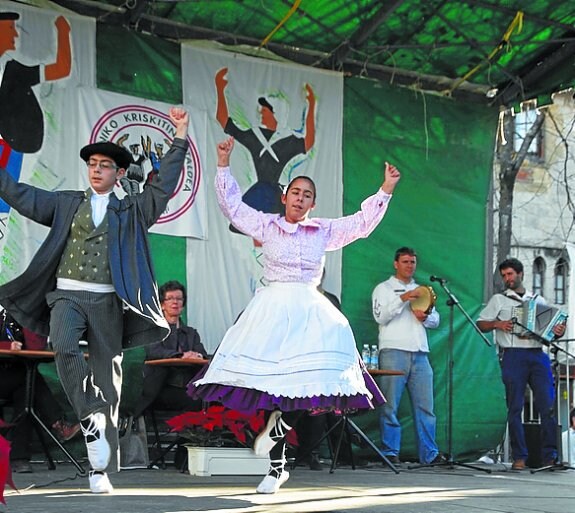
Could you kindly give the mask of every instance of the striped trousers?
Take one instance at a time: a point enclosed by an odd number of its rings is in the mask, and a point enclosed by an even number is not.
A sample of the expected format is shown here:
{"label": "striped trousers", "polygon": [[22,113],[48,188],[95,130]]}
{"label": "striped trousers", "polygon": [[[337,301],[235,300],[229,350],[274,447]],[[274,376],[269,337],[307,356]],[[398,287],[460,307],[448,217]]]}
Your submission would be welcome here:
{"label": "striped trousers", "polygon": [[[72,407],[79,419],[84,419],[93,413],[102,412],[107,416],[106,438],[111,447],[112,457],[109,468],[113,471],[119,465],[118,420],[118,412],[122,382],[122,348],[123,314],[121,301],[115,293],[98,293],[83,291],[71,291],[57,289],[47,294],[47,300],[51,309],[50,330],[50,343],[55,354],[55,361],[59,378],[63,388]],[[87,360],[79,345],[79,340],[87,340],[89,356]]]}

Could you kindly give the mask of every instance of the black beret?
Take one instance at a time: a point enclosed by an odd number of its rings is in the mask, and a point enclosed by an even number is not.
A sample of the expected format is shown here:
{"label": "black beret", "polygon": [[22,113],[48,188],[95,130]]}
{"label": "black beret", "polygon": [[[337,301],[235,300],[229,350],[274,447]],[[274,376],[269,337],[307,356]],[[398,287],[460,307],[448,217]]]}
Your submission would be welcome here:
{"label": "black beret", "polygon": [[87,145],[80,150],[80,157],[87,162],[90,157],[95,154],[102,154],[112,159],[119,168],[127,169],[133,161],[131,153],[123,147],[109,141],[104,142],[99,142]]}

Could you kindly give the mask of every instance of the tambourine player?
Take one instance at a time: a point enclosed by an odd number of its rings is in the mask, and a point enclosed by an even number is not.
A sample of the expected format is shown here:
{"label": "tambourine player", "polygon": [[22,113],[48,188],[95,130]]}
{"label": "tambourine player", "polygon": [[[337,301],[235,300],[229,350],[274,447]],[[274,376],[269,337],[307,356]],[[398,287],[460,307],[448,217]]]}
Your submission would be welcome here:
{"label": "tambourine player", "polygon": [[380,376],[378,383],[387,401],[380,409],[380,421],[382,452],[394,463],[400,463],[401,426],[397,413],[402,394],[407,386],[409,392],[416,432],[419,461],[423,464],[444,462],[444,456],[440,453],[435,440],[436,424],[433,395],[433,371],[429,361],[429,347],[426,330],[438,328],[440,317],[434,306],[435,295],[429,287],[419,286],[413,278],[417,265],[417,256],[414,248],[402,247],[396,251],[393,264],[396,273],[375,288],[372,295],[373,316],[379,327],[379,369],[401,370],[404,374],[400,376]]}

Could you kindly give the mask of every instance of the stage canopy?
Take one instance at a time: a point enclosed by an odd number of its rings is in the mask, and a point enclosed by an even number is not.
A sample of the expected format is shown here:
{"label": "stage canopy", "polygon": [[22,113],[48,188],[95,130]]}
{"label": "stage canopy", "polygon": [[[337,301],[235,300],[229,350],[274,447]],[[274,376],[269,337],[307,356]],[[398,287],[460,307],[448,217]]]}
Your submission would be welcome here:
{"label": "stage canopy", "polygon": [[310,66],[341,71],[353,75],[380,79],[394,84],[435,91],[461,99],[492,105],[507,105],[537,97],[540,103],[547,102],[551,93],[575,85],[575,10],[569,0],[514,0],[502,2],[497,0],[387,0],[246,0],[192,1],[108,0],[104,1],[60,0],[55,3],[79,13],[97,18],[100,23],[119,26],[173,40],[202,39],[217,41],[225,45],[263,47],[289,60]]}

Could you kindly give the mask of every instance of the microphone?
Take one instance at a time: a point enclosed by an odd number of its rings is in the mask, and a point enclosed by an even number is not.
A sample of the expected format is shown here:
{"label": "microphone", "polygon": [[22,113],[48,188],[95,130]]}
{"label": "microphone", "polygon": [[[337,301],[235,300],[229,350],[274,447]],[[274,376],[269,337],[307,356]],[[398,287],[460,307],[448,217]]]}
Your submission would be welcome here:
{"label": "microphone", "polygon": [[436,275],[431,275],[430,277],[430,281],[433,282],[438,282],[441,284],[443,284],[447,282],[447,280],[443,278],[435,276]]}

